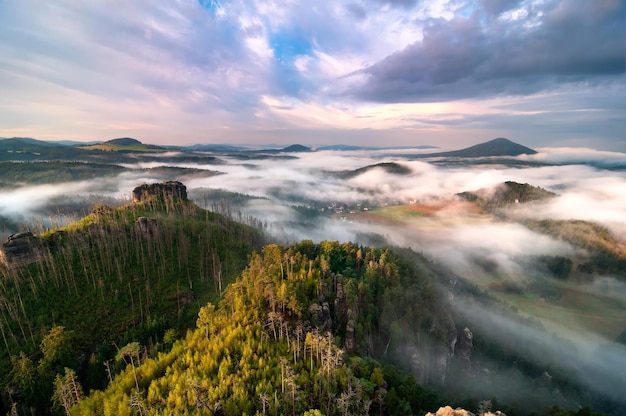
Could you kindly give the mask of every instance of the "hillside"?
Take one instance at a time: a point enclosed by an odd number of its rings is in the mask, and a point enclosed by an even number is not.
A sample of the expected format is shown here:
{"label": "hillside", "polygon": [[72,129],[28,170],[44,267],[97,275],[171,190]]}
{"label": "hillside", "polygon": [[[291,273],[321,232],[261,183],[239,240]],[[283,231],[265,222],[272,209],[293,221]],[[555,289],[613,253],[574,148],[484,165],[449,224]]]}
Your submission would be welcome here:
{"label": "hillside", "polygon": [[286,147],[280,150],[280,152],[289,153],[297,153],[308,152],[312,152],[312,149],[308,147],[299,144],[295,144]]}
{"label": "hillside", "polygon": [[19,162],[0,162],[0,188],[12,188],[27,184],[42,184],[59,183],[100,178],[112,177],[126,170],[126,169],[118,165],[98,163],[92,163],[73,161],[33,161],[29,163]]}
{"label": "hillside", "polygon": [[423,158],[428,157],[443,157],[466,158],[476,158],[502,156],[517,156],[525,154],[536,154],[536,151],[525,146],[513,142],[505,138],[497,138],[492,140],[472,146],[458,150],[445,152],[416,155],[415,157]]}
{"label": "hillside", "polygon": [[412,173],[411,169],[401,164],[394,162],[384,162],[366,166],[354,170],[350,170],[337,172],[332,172],[331,174],[339,177],[345,179],[349,179],[357,176],[377,168],[381,169],[390,174],[405,175]]}
{"label": "hillside", "polygon": [[0,161],[6,161],[11,160],[20,161],[43,160],[48,160],[52,159],[59,160],[73,160],[81,157],[82,151],[76,148],[56,143],[26,138],[12,138],[0,140]]}
{"label": "hillside", "polygon": [[[423,414],[446,403],[472,403],[472,409],[479,403],[478,397],[498,397],[498,405],[510,415],[549,414],[545,409],[553,405],[576,407],[566,396],[589,401],[588,394],[575,385],[568,372],[548,367],[545,358],[536,362],[515,351],[536,354],[515,329],[506,341],[490,335],[496,318],[469,317],[458,313],[466,301],[450,304],[450,294],[435,287],[452,277],[445,270],[409,250],[401,250],[399,256],[389,250],[368,248],[349,243],[303,241],[288,247],[267,245],[260,254],[254,254],[239,280],[228,287],[219,305],[210,302],[199,312],[196,330],[157,356],[126,361],[126,369],[102,391],[96,391],[78,402],[72,412],[79,415],[129,414],[138,411],[156,415],[177,414],[307,414],[312,415],[375,414],[394,415]],[[512,312],[500,306],[493,311],[496,317],[509,316],[513,326],[527,325],[534,327],[548,344],[558,341],[532,323],[513,317]],[[455,292],[483,304],[491,302],[465,282],[459,281]],[[525,387],[509,380],[510,370],[530,380]],[[553,381],[540,381],[540,374],[549,372],[556,375]],[[573,347],[563,342],[562,351],[571,353]],[[545,357],[545,344],[538,348]],[[590,372],[592,381],[598,376]]]}
{"label": "hillside", "polygon": [[[431,406],[435,396],[415,386],[415,381],[395,373],[373,360],[362,360],[353,353],[370,348],[373,354],[381,355],[385,348],[400,348],[400,340],[395,333],[391,347],[374,335],[393,327],[386,324],[406,312],[375,310],[374,305],[382,305],[385,289],[409,281],[396,269],[398,260],[389,253],[373,249],[367,252],[354,245],[325,242],[320,245],[304,242],[287,249],[273,245],[265,247],[261,255],[254,255],[239,281],[228,288],[218,308],[209,303],[200,312],[196,330],[174,346],[170,352],[146,361],[133,372],[131,365],[103,392],[95,392],[76,407],[76,414],[91,415],[104,414],[103,409],[116,409],[117,414],[127,414],[131,401],[154,414],[184,414],[195,409],[206,413],[219,408],[226,415],[263,413],[278,414],[300,414],[313,408],[329,415],[350,409],[353,414],[377,413],[413,399],[414,410]],[[350,266],[357,266],[349,274],[369,276],[360,290],[352,278],[338,274],[340,270],[348,271]],[[415,295],[429,305],[434,301],[434,292],[415,290]],[[385,283],[384,274],[398,282],[393,284]],[[416,289],[422,279],[418,278],[409,285]],[[381,325],[371,326],[373,319],[382,319]],[[399,393],[400,386],[413,387]]]}
{"label": "hillside", "polygon": [[556,194],[539,187],[534,186],[527,183],[523,184],[512,181],[508,181],[492,188],[486,188],[474,191],[468,191],[457,194],[462,198],[472,202],[476,202],[478,206],[487,211],[492,212],[498,209],[516,204],[522,204],[550,199],[556,197]]}
{"label": "hillside", "polygon": [[[0,326],[2,337],[0,344],[0,389],[5,414],[13,403],[19,414],[26,414],[26,409],[33,407],[37,414],[49,414],[55,376],[67,367],[74,370],[85,391],[105,386],[108,372],[115,373],[122,367],[115,361],[116,347],[132,341],[141,342],[143,354],[153,355],[162,350],[194,323],[200,306],[210,300],[215,301],[223,290],[242,270],[252,249],[260,246],[261,237],[258,231],[197,207],[190,201],[157,192],[152,199],[139,199],[133,204],[114,209],[104,207],[97,209],[77,223],[61,229],[43,230],[34,234],[25,233],[0,246]],[[160,188],[148,188],[148,194]]]}
{"label": "hillside", "polygon": [[585,255],[578,254],[571,262],[575,266],[572,271],[587,275],[612,275],[621,280],[626,282],[626,242],[622,241],[612,234],[610,230],[603,226],[594,222],[579,220],[544,220],[525,221],[525,225],[531,229],[554,237],[584,250]]}
{"label": "hillside", "polygon": [[163,152],[167,149],[154,145],[147,145],[142,143],[138,140],[131,138],[119,138],[106,141],[100,144],[87,145],[78,147],[81,149],[90,151],[123,152]]}

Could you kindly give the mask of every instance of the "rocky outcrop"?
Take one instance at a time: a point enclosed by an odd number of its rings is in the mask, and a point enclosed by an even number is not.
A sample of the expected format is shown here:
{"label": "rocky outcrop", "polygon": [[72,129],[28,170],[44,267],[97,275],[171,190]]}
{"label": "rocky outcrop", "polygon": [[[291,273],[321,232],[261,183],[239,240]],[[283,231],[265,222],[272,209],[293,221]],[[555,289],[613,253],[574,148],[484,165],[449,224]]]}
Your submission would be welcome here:
{"label": "rocky outcrop", "polygon": [[149,184],[144,184],[133,189],[132,194],[132,203],[165,203],[169,201],[175,201],[177,200],[188,201],[186,186],[178,181],[166,181],[168,182]]}
{"label": "rocky outcrop", "polygon": [[350,318],[347,323],[346,327],[346,331],[344,343],[344,346],[347,351],[354,351],[355,347],[355,331],[356,325],[354,320],[351,315],[352,315],[351,311],[349,312]]}
{"label": "rocky outcrop", "polygon": [[311,324],[316,327],[322,332],[329,331],[332,329],[332,320],[330,314],[330,310],[329,305],[326,301],[321,305],[316,303],[309,306],[308,311],[309,311]]}
{"label": "rocky outcrop", "polygon": [[473,348],[473,334],[469,328],[465,327],[462,332],[460,337],[458,338],[456,350],[459,358],[469,364],[471,359],[471,355]]}
{"label": "rocky outcrop", "polygon": [[424,416],[476,416],[475,414],[469,411],[459,408],[453,410],[451,406],[446,406],[438,409],[436,413],[428,413]]}
{"label": "rocky outcrop", "polygon": [[445,406],[438,409],[436,413],[429,412],[424,416],[506,416],[506,414],[500,411],[496,411],[495,413],[489,412],[482,413],[478,415],[466,410],[459,408],[453,409],[449,406]]}
{"label": "rocky outcrop", "polygon": [[38,240],[31,232],[21,232],[21,233],[10,234],[7,241],[0,246],[0,262],[4,263],[6,266],[30,264],[37,260],[39,251],[37,250]]}
{"label": "rocky outcrop", "polygon": [[434,353],[434,367],[435,381],[441,384],[445,383],[448,367],[451,360],[454,355],[457,342],[457,329],[450,313],[449,312],[444,315],[439,317],[438,322],[436,322],[431,330],[438,341],[435,346]]}
{"label": "rocky outcrop", "polygon": [[158,223],[156,219],[144,217],[139,217],[135,222],[135,228],[138,233],[143,236],[147,238],[156,238],[159,234],[160,228]]}

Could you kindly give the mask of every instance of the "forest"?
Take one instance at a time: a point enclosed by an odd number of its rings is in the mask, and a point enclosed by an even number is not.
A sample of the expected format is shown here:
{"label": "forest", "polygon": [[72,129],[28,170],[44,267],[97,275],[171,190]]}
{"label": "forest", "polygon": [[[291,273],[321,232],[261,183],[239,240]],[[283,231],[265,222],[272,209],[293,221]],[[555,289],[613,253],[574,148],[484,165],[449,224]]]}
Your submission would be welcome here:
{"label": "forest", "polygon": [[[44,414],[73,415],[257,414],[392,415],[423,414],[447,403],[474,410],[485,399],[509,415],[572,415],[588,404],[611,411],[616,405],[611,398],[587,392],[569,373],[533,361],[489,335],[488,321],[470,320],[456,309],[456,296],[497,305],[500,313],[528,323],[475,287],[426,256],[409,249],[365,247],[356,243],[302,241],[288,246],[267,244],[259,227],[241,225],[220,214],[201,209],[191,201],[163,194],[117,208],[99,207],[75,224],[34,234],[29,241],[33,259],[3,266],[0,305],[2,400],[5,413],[13,415]],[[551,379],[528,391],[502,382],[511,372],[540,381],[544,371]],[[498,361],[494,374],[484,374],[480,362]],[[479,380],[484,389],[471,387]]]}

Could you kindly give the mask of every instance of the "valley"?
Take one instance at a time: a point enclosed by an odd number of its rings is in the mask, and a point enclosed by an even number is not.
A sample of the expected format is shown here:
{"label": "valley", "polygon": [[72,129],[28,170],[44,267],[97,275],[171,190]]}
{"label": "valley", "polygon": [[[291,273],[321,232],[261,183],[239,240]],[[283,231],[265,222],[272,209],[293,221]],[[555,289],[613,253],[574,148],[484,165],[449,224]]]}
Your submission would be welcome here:
{"label": "valley", "polygon": [[[42,161],[5,160],[0,176],[0,219],[4,235],[23,233],[3,245],[0,363],[5,391],[3,406],[25,414],[27,407],[57,414],[164,414],[194,407],[200,415],[215,413],[218,403],[226,414],[263,412],[300,413],[315,408],[326,414],[363,413],[365,405],[384,414],[426,413],[451,402],[472,409],[478,401],[493,398],[508,415],[544,414],[551,405],[573,410],[587,406],[612,415],[621,404],[616,381],[620,377],[626,316],[626,267],[622,196],[626,183],[624,171],[577,164],[529,162],[543,153],[486,156],[456,153],[429,158],[389,154],[390,150],[317,150],[294,146],[282,149],[152,149],[131,138],[110,143],[67,152],[58,160],[40,144]],[[64,397],[63,386],[73,380],[81,385],[81,395]],[[61,346],[51,355],[43,346],[53,340]],[[86,152],[84,160],[65,160],[79,150]],[[24,254],[10,258],[11,247],[24,247]],[[554,381],[536,384],[543,371]],[[473,343],[463,343],[468,329]],[[323,358],[322,343],[331,355]],[[496,156],[498,164],[483,163]]]}

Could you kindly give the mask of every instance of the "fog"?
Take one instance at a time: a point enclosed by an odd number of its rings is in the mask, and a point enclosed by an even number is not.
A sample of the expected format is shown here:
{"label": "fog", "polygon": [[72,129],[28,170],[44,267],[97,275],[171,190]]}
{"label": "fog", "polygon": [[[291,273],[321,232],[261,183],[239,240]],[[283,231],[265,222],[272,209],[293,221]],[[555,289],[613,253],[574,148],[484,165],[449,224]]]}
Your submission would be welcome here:
{"label": "fog", "polygon": [[[445,265],[462,278],[477,282],[484,277],[511,281],[523,286],[544,273],[532,265],[531,256],[566,256],[577,260],[581,249],[526,227],[525,222],[538,219],[574,219],[595,221],[609,229],[624,245],[626,238],[626,169],[618,169],[626,158],[626,154],[575,149],[546,149],[535,155],[517,157],[518,162],[539,161],[555,165],[484,163],[432,163],[427,159],[410,159],[416,153],[406,149],[387,157],[383,151],[322,151],[298,154],[295,158],[247,157],[244,161],[236,155],[202,153],[217,158],[219,164],[171,163],[178,153],[167,154],[168,162],[160,163],[154,159],[123,165],[128,169],[116,177],[48,185],[34,185],[0,190],[0,220],[4,220],[4,235],[16,231],[16,224],[25,223],[53,226],[61,223],[58,216],[67,216],[66,222],[85,214],[94,203],[124,204],[129,202],[132,189],[140,184],[168,180],[182,180],[187,187],[190,198],[203,207],[228,206],[229,211],[256,218],[264,224],[267,232],[285,244],[303,239],[353,241],[365,244],[386,244],[411,248]],[[484,332],[528,353],[537,363],[556,364],[574,376],[591,390],[607,392],[614,400],[622,400],[617,387],[625,372],[626,354],[623,347],[611,342],[616,334],[606,338],[582,323],[559,328],[559,334],[575,344],[574,350],[559,340],[545,337],[545,332],[505,317],[461,297],[456,304],[469,320],[485,325]],[[507,181],[526,183],[554,192],[557,196],[544,202],[520,204],[508,208],[504,216],[498,218],[480,211],[456,195],[461,192],[493,189]],[[626,310],[626,285],[622,276],[597,276],[582,282],[546,284],[560,291],[568,285],[601,301],[616,303]],[[160,166],[170,166],[218,171],[222,174],[207,177],[189,176],[174,178],[144,170]],[[238,199],[215,200],[211,190],[221,190],[245,195]],[[414,205],[424,212],[389,211],[394,205]],[[398,175],[393,168],[376,165],[392,162],[410,171]],[[521,388],[532,380],[519,380]]]}
{"label": "fog", "polygon": [[[591,392],[590,396],[601,395],[608,397],[616,403],[626,404],[623,388],[624,375],[626,371],[626,347],[620,344],[609,342],[588,331],[570,331],[567,337],[568,341],[551,335],[539,327],[531,320],[519,319],[492,307],[461,297],[454,300],[454,305],[458,313],[469,317],[474,324],[473,330],[496,340],[507,350],[516,352],[552,376],[576,379],[587,393]],[[538,376],[525,378],[518,373],[498,378],[498,382],[506,384],[498,387],[505,391],[513,392],[518,399],[528,393],[532,398],[535,390],[545,384],[550,385],[549,381]],[[476,357],[476,365],[497,373],[500,366],[484,358]],[[552,393],[552,400],[557,399],[559,395]]]}
{"label": "fog", "polygon": [[[276,160],[271,159],[243,161],[220,153],[214,154],[225,163],[206,165],[167,162],[168,166],[206,169],[223,173],[215,176],[184,178],[190,197],[201,203],[203,189],[218,189],[244,194],[257,199],[248,199],[246,203],[231,208],[263,220],[271,228],[289,240],[308,238],[318,241],[323,239],[356,240],[358,235],[373,233],[385,236],[392,244],[407,246],[431,254],[437,259],[456,262],[460,271],[469,264],[464,259],[484,253],[512,273],[519,272],[509,259],[520,254],[562,254],[572,250],[564,244],[536,233],[518,224],[494,221],[471,212],[464,212],[465,206],[451,204],[449,209],[438,209],[434,214],[408,224],[377,220],[373,217],[358,220],[339,212],[342,206],[346,210],[375,212],[376,208],[413,202],[458,201],[457,193],[494,187],[506,181],[528,183],[556,193],[557,197],[543,204],[521,205],[511,210],[511,217],[519,219],[576,219],[598,221],[622,239],[626,234],[626,171],[610,170],[578,164],[518,168],[502,165],[453,166],[434,165],[425,160],[408,160],[401,156],[381,157],[381,151],[322,151],[297,154],[297,158]],[[116,198],[123,202],[128,200],[132,189],[141,183],[172,179],[148,174],[143,169],[165,166],[152,158],[150,162],[139,162],[118,177],[51,185],[27,186],[0,192],[0,216],[21,221],[58,214],[51,201],[72,200],[82,197],[94,201]],[[579,164],[585,153],[578,149],[542,149],[537,155],[521,156],[517,159],[558,160],[561,164],[568,158]],[[409,174],[395,174],[376,166],[355,176],[346,178],[340,174],[383,162],[394,162],[410,170]],[[626,154],[589,151],[590,159],[616,162]],[[299,206],[308,208],[312,218],[306,219],[294,209]]]}

